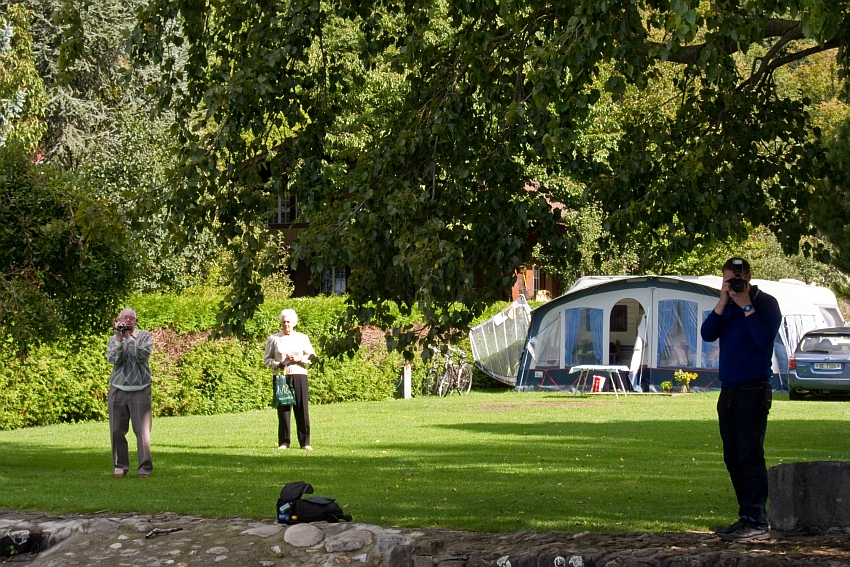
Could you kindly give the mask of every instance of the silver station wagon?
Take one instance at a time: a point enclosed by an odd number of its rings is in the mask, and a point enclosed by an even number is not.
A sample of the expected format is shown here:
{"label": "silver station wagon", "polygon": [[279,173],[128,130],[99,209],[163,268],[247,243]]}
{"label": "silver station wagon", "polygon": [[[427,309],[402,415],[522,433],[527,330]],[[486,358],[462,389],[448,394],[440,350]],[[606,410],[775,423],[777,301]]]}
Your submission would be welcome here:
{"label": "silver station wagon", "polygon": [[803,336],[789,363],[789,399],[794,400],[803,399],[806,394],[825,395],[850,395],[850,327],[835,327],[811,330]]}

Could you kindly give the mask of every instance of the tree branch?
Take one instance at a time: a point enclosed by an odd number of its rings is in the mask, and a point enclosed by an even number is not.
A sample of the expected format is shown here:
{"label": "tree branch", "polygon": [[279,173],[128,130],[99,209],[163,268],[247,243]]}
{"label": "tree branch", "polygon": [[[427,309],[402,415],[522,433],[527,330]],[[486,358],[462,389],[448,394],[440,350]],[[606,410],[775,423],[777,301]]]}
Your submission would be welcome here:
{"label": "tree branch", "polygon": [[760,60],[759,67],[742,86],[742,90],[748,92],[752,90],[770,71],[771,60],[777,55],[782,48],[792,41],[802,37],[802,25],[798,23],[796,26],[789,27],[784,35],[781,36],[780,40],[776,42]]}
{"label": "tree branch", "polygon": [[[803,38],[801,23],[795,20],[772,19],[765,22],[763,38],[779,37],[783,39],[779,43],[783,45],[793,40]],[[707,44],[703,43],[684,47],[674,53],[670,53],[666,60],[673,63],[688,65],[696,64],[699,60],[700,53],[706,48]],[[658,49],[665,44],[657,42],[644,42],[643,46],[639,48],[640,52],[647,54],[654,49]],[[724,53],[730,54],[740,51],[740,46],[734,42],[730,42],[721,48]],[[835,41],[833,37],[828,43]]]}
{"label": "tree branch", "polygon": [[780,67],[801,59],[803,59],[811,55],[831,49],[836,49],[840,47],[841,42],[836,36],[822,45],[818,45],[777,59],[770,64],[767,69],[768,73]]}

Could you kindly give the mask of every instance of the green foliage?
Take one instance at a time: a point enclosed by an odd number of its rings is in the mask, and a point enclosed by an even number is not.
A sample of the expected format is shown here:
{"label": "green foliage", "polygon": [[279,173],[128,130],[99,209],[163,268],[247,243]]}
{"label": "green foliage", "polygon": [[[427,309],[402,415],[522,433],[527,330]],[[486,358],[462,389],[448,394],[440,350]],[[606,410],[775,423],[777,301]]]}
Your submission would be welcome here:
{"label": "green foliage", "polygon": [[815,198],[818,214],[815,221],[818,227],[828,239],[831,246],[830,253],[832,262],[840,269],[846,273],[850,272],[850,119],[846,119],[840,126],[835,136],[830,142],[827,165],[823,181]]}
{"label": "green foliage", "polygon": [[199,397],[195,388],[196,384],[180,379],[179,370],[176,366],[177,361],[167,359],[162,351],[158,350],[155,342],[153,352],[149,361],[154,384],[152,388],[152,407],[154,415],[161,416],[168,416],[191,415],[197,412],[199,404]]}
{"label": "green foliage", "polygon": [[32,51],[32,39],[29,29],[29,20],[33,15],[21,5],[11,4],[0,9],[0,147],[6,140],[21,145],[34,154],[45,131],[44,108],[47,101],[43,82],[35,70]]}
{"label": "green foliage", "polygon": [[220,293],[215,290],[207,288],[195,288],[185,293],[159,293],[137,294],[127,300],[127,305],[133,307],[137,311],[140,327],[148,329],[164,328],[171,329],[182,334],[207,330],[215,328],[217,307],[221,299]]}
{"label": "green foliage", "polygon": [[18,351],[38,341],[57,338],[63,332],[84,334],[99,329],[122,297],[126,296],[132,282],[133,256],[129,239],[116,220],[115,211],[91,197],[88,187],[78,184],[76,179],[49,166],[32,163],[23,148],[12,143],[0,147],[0,331]]}
{"label": "green foliage", "polygon": [[105,341],[98,337],[86,337],[73,344],[44,344],[33,349],[25,359],[15,357],[10,349],[4,349],[0,355],[0,429],[10,429],[58,423],[105,419],[107,415],[106,400],[111,366],[105,360]]}
{"label": "green foliage", "polygon": [[[213,287],[195,287],[181,293],[159,293],[137,294],[127,300],[127,304],[137,310],[142,326],[146,328],[166,328],[185,333],[215,330],[217,307],[224,298],[224,291]],[[268,299],[257,314],[245,324],[247,337],[253,340],[263,340],[271,334],[280,331],[279,314],[284,309],[291,308],[297,312],[299,319],[297,330],[306,334],[319,346],[322,340],[334,331],[338,322],[340,311],[345,310],[345,298],[341,296],[294,297]],[[407,324],[412,324],[418,320],[413,316],[402,320]]]}
{"label": "green foliage", "polygon": [[[75,168],[80,158],[89,148],[98,146],[113,133],[120,116],[137,112],[147,104],[142,97],[144,85],[150,78],[143,69],[130,68],[126,47],[126,37],[133,23],[138,1],[100,0],[96,2],[76,3],[59,0],[14,0],[31,11],[34,17],[31,22],[35,67],[44,83],[48,99],[44,116],[48,130],[41,143],[45,156],[67,169]],[[1,7],[14,5],[7,0],[0,0]]]}
{"label": "green foliage", "polygon": [[[323,404],[344,401],[378,401],[394,397],[403,361],[399,353],[388,353],[384,343],[373,344],[341,359],[328,358],[321,342],[335,327],[345,299],[336,296],[271,301],[249,322],[250,340],[238,341],[232,338],[208,340],[216,324],[216,310],[222,294],[206,289],[195,289],[193,293],[175,294],[145,294],[133,296],[127,305],[136,309],[142,329],[169,329],[176,332],[157,335],[171,341],[167,345],[155,339],[151,365],[154,382],[152,393],[154,414],[158,416],[230,413],[269,407],[271,397],[271,371],[263,364],[263,353],[267,336],[280,330],[278,315],[283,308],[294,308],[299,315],[298,330],[308,335],[317,349],[318,361],[309,370],[310,403]],[[5,429],[71,421],[104,419],[106,415],[106,394],[111,366],[104,360],[108,335],[98,334],[67,343],[46,343],[33,349],[24,357],[17,358],[6,348],[0,358],[0,429]],[[414,376],[421,380],[422,371],[414,364]]]}
{"label": "green foliage", "polygon": [[697,246],[693,252],[668,266],[666,273],[677,275],[717,275],[724,262],[732,256],[740,256],[746,258],[750,263],[753,276],[762,279],[777,280],[788,278],[829,287],[836,291],[847,285],[848,276],[833,266],[824,264],[812,257],[801,253],[786,255],[774,235],[765,227],[753,229],[745,242],[714,243]]}
{"label": "green foliage", "polygon": [[[179,172],[174,178],[173,144],[169,132],[172,118],[167,115],[152,118],[150,100],[143,96],[144,87],[153,78],[143,69],[131,67],[126,49],[126,37],[133,23],[138,2],[120,2],[109,0],[80,4],[56,0],[22,0],[20,5],[0,0],[0,6],[25,24],[32,20],[32,50],[24,53],[24,42],[15,40],[15,56],[4,60],[4,64],[28,58],[26,81],[18,81],[27,92],[26,107],[37,101],[37,110],[24,115],[39,118],[20,122],[17,128],[38,126],[38,135],[26,139],[32,151],[40,141],[39,155],[44,154],[51,163],[65,170],[75,170],[84,185],[91,187],[96,197],[112,204],[125,231],[130,231],[138,247],[133,282],[137,290],[179,290],[202,282],[218,250],[213,237],[207,232],[187,241],[183,249],[178,251],[174,236],[164,230],[167,214],[163,201],[170,184],[180,184]],[[6,89],[0,84],[0,99],[6,98]],[[21,76],[20,69],[11,75],[13,79]]]}
{"label": "green foliage", "polygon": [[138,250],[138,264],[134,270],[134,289],[141,291],[178,291],[205,283],[209,278],[212,267],[218,259],[219,250],[211,233],[204,232],[178,246],[179,239],[167,232],[168,213],[164,195],[168,194],[167,188],[180,183],[179,176],[173,178],[174,148],[170,142],[168,117],[153,119],[135,107],[115,107],[112,131],[97,144],[78,151],[76,172],[85,183],[96,191],[97,196],[115,207],[121,214],[121,221],[127,231],[131,231]]}
{"label": "green foliage", "polygon": [[[111,367],[104,359],[105,346],[108,336],[88,337],[72,349],[46,344],[33,349],[24,360],[4,353],[0,358],[0,430],[57,423],[106,419],[106,395]],[[154,381],[152,392],[154,415],[208,415],[268,408],[271,400],[271,371],[263,363],[264,340],[245,343],[230,338],[215,341],[201,340],[176,360],[168,360],[156,344],[151,364]],[[369,349],[364,348],[353,357],[339,360],[321,360],[308,371],[311,404],[323,404],[344,401],[377,401],[393,398],[403,362],[397,353],[388,354],[382,344]]]}
{"label": "green foliage", "polygon": [[[850,105],[842,90],[841,70],[836,55],[833,51],[819,53],[776,71],[777,88],[784,96],[804,98],[810,101],[810,110],[813,127],[820,129],[824,140],[828,142],[834,137],[840,124],[850,115]],[[812,42],[803,43],[810,48],[816,45]]]}
{"label": "green foliage", "polygon": [[[384,62],[369,61],[366,69],[359,68],[360,45],[367,45],[375,23],[364,10],[366,34],[358,33],[358,14],[323,4],[275,5],[259,16],[256,4],[236,2],[217,7],[214,25],[220,33],[198,32],[200,12],[188,5],[178,7],[186,24],[178,32],[169,19],[178,13],[162,4],[148,6],[133,36],[138,61],[159,63],[163,78],[154,88],[162,106],[174,111],[189,183],[172,198],[175,224],[190,233],[219,221],[220,233],[237,258],[229,283],[233,291],[224,305],[222,327],[226,332],[245,333],[244,325],[262,301],[257,282],[269,270],[262,260],[268,245],[263,234],[252,227],[261,226],[273,196],[287,190],[295,196],[311,227],[293,248],[297,259],[310,262],[316,275],[331,265],[351,265],[349,308],[337,329],[343,337],[335,350],[351,348],[357,341],[355,328],[363,324],[400,328],[392,336],[392,346],[409,351],[416,337],[393,313],[395,304],[404,318],[415,308],[423,312],[428,326],[427,341],[465,327],[510,282],[516,264],[531,257],[530,232],[557,245],[561,235],[554,230],[556,218],[540,194],[519,190],[526,182],[519,168],[501,163],[499,168],[470,168],[477,156],[490,155],[495,138],[501,144],[508,133],[483,123],[453,136],[454,125],[467,110],[463,103],[445,116],[433,145],[404,100],[421,87],[405,84],[403,76]],[[168,54],[168,45],[185,43],[190,57],[179,62]],[[379,25],[399,32],[403,29],[389,17]],[[469,148],[468,155],[442,159],[461,146]],[[443,25],[434,38],[442,44],[449,29]],[[398,163],[403,171],[393,173],[382,164]],[[209,82],[209,77],[227,77],[225,83]],[[395,115],[399,110],[409,113],[399,123]],[[248,42],[236,39],[244,28]]]}
{"label": "green foliage", "polygon": [[385,345],[375,345],[371,352],[362,347],[353,358],[331,359],[324,360],[316,370],[311,369],[309,382],[310,398],[318,403],[330,403],[354,400],[367,401],[382,401],[393,397],[404,361],[398,353],[387,353]]}
{"label": "green foliage", "polygon": [[283,300],[270,301],[264,304],[261,311],[246,327],[249,336],[264,340],[268,335],[280,331],[279,315],[282,310],[289,308],[294,309],[298,315],[298,322],[296,330],[308,335],[315,347],[319,346],[323,338],[329,335],[335,327],[338,319],[340,310],[344,309],[345,298],[340,296],[318,296],[314,297],[291,298]]}
{"label": "green foliage", "polygon": [[[805,4],[758,1],[722,10],[692,2],[598,1],[485,3],[452,0],[442,3],[310,2],[263,5],[241,0],[213,6],[162,0],[144,7],[132,35],[135,63],[158,66],[160,79],[149,86],[161,109],[175,113],[174,129],[187,182],[170,196],[175,230],[190,235],[212,228],[235,258],[219,325],[225,332],[246,335],[246,323],[263,303],[261,281],[273,268],[264,223],[274,196],[293,194],[309,227],[293,246],[294,259],[311,265],[314,277],[330,266],[350,266],[348,305],[328,352],[354,349],[363,323],[390,329],[389,346],[411,357],[417,342],[458,335],[511,283],[515,268],[530,261],[536,244],[543,260],[561,270],[662,271],[698,245],[746,239],[748,228],[768,227],[786,253],[797,251],[802,238],[812,236],[812,184],[825,157],[805,97],[786,88],[777,72],[812,55],[839,47],[836,80],[844,83],[847,5],[819,0]],[[399,321],[417,309],[423,313],[424,332]],[[578,213],[560,225],[555,201]],[[561,179],[565,192],[534,183]],[[599,215],[591,229],[581,223],[586,212]]]}
{"label": "green foliage", "polygon": [[190,413],[208,415],[220,413],[231,413],[268,407],[271,397],[269,371],[264,367],[261,347],[254,345],[244,345],[232,339],[217,341],[203,342],[184,355],[180,361],[177,379],[184,384],[191,387],[197,400],[186,400]]}

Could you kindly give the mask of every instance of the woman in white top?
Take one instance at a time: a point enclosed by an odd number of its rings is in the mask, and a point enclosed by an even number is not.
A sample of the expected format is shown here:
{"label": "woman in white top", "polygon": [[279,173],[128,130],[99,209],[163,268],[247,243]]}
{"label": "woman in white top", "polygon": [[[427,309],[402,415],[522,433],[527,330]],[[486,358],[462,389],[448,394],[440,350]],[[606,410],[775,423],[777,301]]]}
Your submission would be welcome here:
{"label": "woman in white top", "polygon": [[[312,450],[310,443],[310,429],[308,407],[308,386],[306,366],[315,359],[315,352],[307,336],[293,330],[299,320],[295,311],[291,309],[284,309],[279,316],[282,330],[268,337],[264,355],[265,364],[274,370],[275,375],[284,374],[291,377],[296,401],[295,416],[299,445],[306,450]],[[278,448],[284,450],[290,446],[290,414],[293,406],[277,406],[279,423],[278,432]]]}

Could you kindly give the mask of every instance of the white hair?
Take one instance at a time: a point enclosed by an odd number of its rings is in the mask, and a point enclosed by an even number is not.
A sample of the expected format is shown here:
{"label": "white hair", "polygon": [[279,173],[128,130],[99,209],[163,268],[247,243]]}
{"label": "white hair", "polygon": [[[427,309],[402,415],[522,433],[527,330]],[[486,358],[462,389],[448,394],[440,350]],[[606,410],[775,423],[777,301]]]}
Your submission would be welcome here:
{"label": "white hair", "polygon": [[279,319],[282,323],[283,318],[285,317],[289,318],[293,327],[297,326],[298,320],[298,316],[294,309],[283,309],[279,315]]}
{"label": "white hair", "polygon": [[137,320],[137,315],[134,309],[129,307],[124,307],[119,314],[119,317],[121,313],[128,312],[132,313],[133,318]]}

